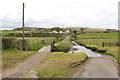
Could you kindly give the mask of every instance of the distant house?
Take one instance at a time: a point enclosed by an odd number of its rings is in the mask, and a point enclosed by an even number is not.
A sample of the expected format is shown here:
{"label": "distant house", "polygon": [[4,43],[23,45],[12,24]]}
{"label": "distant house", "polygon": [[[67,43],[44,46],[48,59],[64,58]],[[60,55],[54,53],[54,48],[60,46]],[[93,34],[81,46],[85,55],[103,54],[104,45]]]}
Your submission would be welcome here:
{"label": "distant house", "polygon": [[54,30],[51,32],[49,33],[60,33]]}
{"label": "distant house", "polygon": [[69,32],[71,31],[67,30],[63,33],[71,33]]}
{"label": "distant house", "polygon": [[59,33],[63,33],[63,31],[59,31]]}

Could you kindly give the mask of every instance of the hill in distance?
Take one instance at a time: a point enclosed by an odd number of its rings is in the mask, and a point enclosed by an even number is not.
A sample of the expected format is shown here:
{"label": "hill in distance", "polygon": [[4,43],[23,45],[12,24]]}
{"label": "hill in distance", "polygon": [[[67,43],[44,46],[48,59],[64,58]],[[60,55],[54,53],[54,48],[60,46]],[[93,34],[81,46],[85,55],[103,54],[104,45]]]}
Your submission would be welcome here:
{"label": "hill in distance", "polygon": [[[59,30],[66,31],[64,30],[69,30],[73,32],[74,31],[81,32],[81,28],[82,30],[83,28],[84,32],[103,32],[107,30],[103,28],[90,28],[76,27],[67,27],[65,28],[60,28],[61,29]],[[46,28],[32,27],[24,27],[24,30],[27,31],[38,31],[45,32],[49,32],[55,30],[52,28]],[[13,31],[22,31],[22,27],[18,27],[20,28],[14,28]],[[53,27],[55,28],[59,28],[59,27]]]}

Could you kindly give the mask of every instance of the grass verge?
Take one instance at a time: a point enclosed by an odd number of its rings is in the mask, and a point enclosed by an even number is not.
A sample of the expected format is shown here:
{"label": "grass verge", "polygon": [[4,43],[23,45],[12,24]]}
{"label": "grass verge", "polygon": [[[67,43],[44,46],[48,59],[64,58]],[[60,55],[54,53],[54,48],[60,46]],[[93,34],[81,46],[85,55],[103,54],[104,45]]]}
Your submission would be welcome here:
{"label": "grass verge", "polygon": [[79,69],[80,66],[78,66],[85,62],[88,57],[87,56],[85,53],[76,53],[72,54],[61,52],[54,52],[50,53],[39,63],[32,69],[38,72],[39,79],[40,78],[68,78]]}
{"label": "grass verge", "polygon": [[36,51],[25,51],[17,50],[10,49],[6,50],[3,50],[2,53],[2,66],[3,70],[8,69],[14,67],[19,63],[22,62],[28,57],[36,53]]}

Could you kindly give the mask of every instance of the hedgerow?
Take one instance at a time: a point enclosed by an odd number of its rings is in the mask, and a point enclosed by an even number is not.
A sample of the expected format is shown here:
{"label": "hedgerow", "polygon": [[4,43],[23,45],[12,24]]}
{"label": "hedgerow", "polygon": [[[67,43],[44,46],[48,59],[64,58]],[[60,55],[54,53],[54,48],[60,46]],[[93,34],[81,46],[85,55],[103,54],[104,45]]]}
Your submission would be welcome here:
{"label": "hedgerow", "polygon": [[54,52],[66,52],[70,50],[70,48],[67,44],[63,43],[62,43],[58,44],[58,45],[54,47]]}

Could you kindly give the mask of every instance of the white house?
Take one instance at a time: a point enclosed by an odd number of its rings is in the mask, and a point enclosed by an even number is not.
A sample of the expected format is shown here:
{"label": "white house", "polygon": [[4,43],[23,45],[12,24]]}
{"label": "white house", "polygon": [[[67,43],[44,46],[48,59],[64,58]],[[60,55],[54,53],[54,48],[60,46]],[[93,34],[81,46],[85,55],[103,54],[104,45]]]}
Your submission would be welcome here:
{"label": "white house", "polygon": [[59,33],[63,33],[63,31],[59,31]]}
{"label": "white house", "polygon": [[50,33],[58,33],[58,32],[54,30]]}
{"label": "white house", "polygon": [[68,30],[66,30],[65,33],[70,33],[70,31]]}

